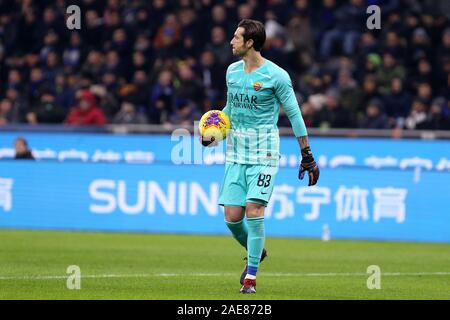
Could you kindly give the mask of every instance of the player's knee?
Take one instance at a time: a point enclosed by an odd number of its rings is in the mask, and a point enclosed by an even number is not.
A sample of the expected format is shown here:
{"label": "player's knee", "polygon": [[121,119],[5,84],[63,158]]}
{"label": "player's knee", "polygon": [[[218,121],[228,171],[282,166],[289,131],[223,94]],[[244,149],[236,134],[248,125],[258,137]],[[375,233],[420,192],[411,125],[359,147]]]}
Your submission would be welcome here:
{"label": "player's knee", "polygon": [[264,206],[261,204],[254,203],[248,202],[246,205],[246,214],[247,218],[252,218],[263,217],[264,215],[265,206]]}
{"label": "player's knee", "polygon": [[241,220],[244,218],[245,212],[243,207],[233,206],[225,206],[224,211],[225,216],[225,220],[229,222],[236,222]]}

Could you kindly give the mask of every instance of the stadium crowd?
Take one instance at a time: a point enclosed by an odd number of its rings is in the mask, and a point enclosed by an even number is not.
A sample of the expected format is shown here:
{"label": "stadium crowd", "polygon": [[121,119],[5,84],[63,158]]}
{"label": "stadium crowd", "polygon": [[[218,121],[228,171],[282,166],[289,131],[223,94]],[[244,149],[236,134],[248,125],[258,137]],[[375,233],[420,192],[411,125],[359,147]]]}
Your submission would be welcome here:
{"label": "stadium crowd", "polygon": [[[263,56],[278,64],[290,73],[306,124],[313,127],[356,128],[450,129],[450,29],[448,1],[382,0],[378,1],[348,0],[269,0],[265,1],[161,0],[144,1],[136,0],[82,0],[69,2],[81,6],[81,30],[68,30],[66,23],[68,1],[0,0],[0,125],[20,123],[36,124],[47,123],[63,123],[77,125],[102,125],[106,123],[131,124],[186,124],[200,118],[202,113],[212,108],[221,108],[226,100],[225,70],[236,58],[232,56],[229,43],[239,20],[246,18],[258,19],[265,23],[267,35]],[[366,7],[372,4],[381,6],[381,29],[368,30]],[[290,126],[289,121],[282,111],[279,126]]]}

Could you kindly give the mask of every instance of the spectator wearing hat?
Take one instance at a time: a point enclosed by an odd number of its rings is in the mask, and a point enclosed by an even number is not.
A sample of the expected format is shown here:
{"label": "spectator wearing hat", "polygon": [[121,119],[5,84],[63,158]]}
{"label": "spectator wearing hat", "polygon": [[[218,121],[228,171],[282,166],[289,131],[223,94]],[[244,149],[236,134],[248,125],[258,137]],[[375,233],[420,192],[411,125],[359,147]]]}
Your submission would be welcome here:
{"label": "spectator wearing hat", "polygon": [[77,94],[77,105],[73,107],[64,122],[71,125],[104,125],[106,122],[106,118],[102,111],[98,106],[95,96],[88,90],[80,90]]}

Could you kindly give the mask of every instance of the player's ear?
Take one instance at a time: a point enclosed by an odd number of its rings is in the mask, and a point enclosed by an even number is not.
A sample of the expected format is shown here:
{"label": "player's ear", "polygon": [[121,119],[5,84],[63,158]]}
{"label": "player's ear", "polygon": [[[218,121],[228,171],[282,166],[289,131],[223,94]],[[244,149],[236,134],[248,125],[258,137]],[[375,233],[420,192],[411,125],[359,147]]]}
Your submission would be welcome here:
{"label": "player's ear", "polygon": [[254,43],[253,39],[249,39],[248,41],[247,39],[246,45],[249,50],[253,45]]}

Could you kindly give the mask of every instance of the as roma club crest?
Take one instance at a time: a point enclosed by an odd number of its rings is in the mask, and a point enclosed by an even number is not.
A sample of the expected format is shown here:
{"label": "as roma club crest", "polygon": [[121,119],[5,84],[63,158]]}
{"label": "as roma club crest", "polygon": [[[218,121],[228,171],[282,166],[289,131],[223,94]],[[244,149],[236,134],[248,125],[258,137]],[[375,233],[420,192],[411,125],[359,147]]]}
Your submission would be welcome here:
{"label": "as roma club crest", "polygon": [[262,88],[263,84],[264,83],[257,81],[259,82],[255,82],[253,85],[254,90],[257,91],[258,91]]}

